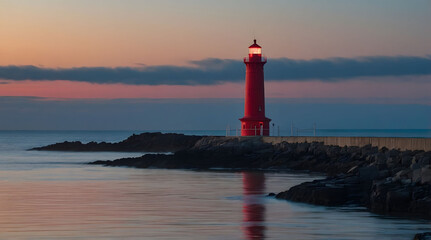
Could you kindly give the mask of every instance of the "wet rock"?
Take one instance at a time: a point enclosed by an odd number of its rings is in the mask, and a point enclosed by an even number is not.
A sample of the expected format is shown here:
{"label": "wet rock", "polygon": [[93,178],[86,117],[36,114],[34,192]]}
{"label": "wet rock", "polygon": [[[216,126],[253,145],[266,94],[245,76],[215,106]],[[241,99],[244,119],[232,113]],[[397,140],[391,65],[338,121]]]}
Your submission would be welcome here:
{"label": "wet rock", "polygon": [[399,166],[400,162],[398,158],[394,157],[388,157],[386,161],[386,164],[388,168],[394,168],[398,166]]}
{"label": "wet rock", "polygon": [[421,184],[431,184],[431,166],[429,165],[426,166],[422,168],[421,169]]}
{"label": "wet rock", "polygon": [[384,170],[380,170],[377,178],[375,179],[381,179],[386,178],[390,176],[390,174],[389,170],[385,169]]}
{"label": "wet rock", "polygon": [[319,183],[314,182],[312,183],[306,183],[293,187],[288,191],[277,194],[275,198],[309,203],[321,205],[332,206],[343,204],[349,202],[348,193],[348,189],[344,187],[340,186],[330,185],[326,185]]}
{"label": "wet rock", "polygon": [[134,134],[125,140],[117,143],[113,143],[99,142],[101,143],[91,142],[85,144],[78,141],[58,143],[42,147],[33,148],[32,150],[59,151],[84,151],[88,152],[93,151],[112,151],[135,152],[172,152],[184,149],[191,148],[203,136],[190,136],[182,134],[175,134],[173,133],[163,134],[159,132],[153,133],[144,133],[137,135]]}
{"label": "wet rock", "polygon": [[411,178],[412,176],[412,170],[410,169],[405,169],[398,171],[395,175],[395,179],[398,180],[402,179],[403,178]]}
{"label": "wet rock", "polygon": [[298,143],[296,149],[296,153],[301,155],[302,154],[306,153],[308,151],[310,144],[306,142],[302,143]]}
{"label": "wet rock", "polygon": [[348,174],[350,174],[358,172],[359,168],[359,166],[354,166],[348,170],[347,173]]}
{"label": "wet rock", "polygon": [[409,188],[401,188],[396,190],[387,192],[386,201],[386,212],[396,212],[394,213],[401,212],[405,212],[408,210],[411,198],[410,197],[410,193]]}
{"label": "wet rock", "polygon": [[419,168],[412,171],[412,182],[415,183],[419,183],[421,182],[422,170],[423,169]]}
{"label": "wet rock", "polygon": [[401,162],[402,166],[407,167],[411,165],[412,163],[412,161],[413,157],[409,155],[405,155],[407,156],[402,156]]}
{"label": "wet rock", "polygon": [[396,149],[392,149],[387,151],[386,150],[385,156],[386,154],[387,158],[396,158],[400,155],[400,151]]}
{"label": "wet rock", "polygon": [[426,166],[431,164],[431,158],[428,156],[422,156],[418,161],[419,165],[422,166]]}
{"label": "wet rock", "polygon": [[366,181],[370,181],[377,177],[379,174],[379,169],[375,166],[365,166],[367,167],[363,167],[359,168],[359,176],[361,180]]}
{"label": "wet rock", "polygon": [[431,232],[427,232],[423,233],[419,233],[414,236],[413,240],[431,240]]}
{"label": "wet rock", "polygon": [[375,162],[377,164],[386,164],[387,160],[387,158],[385,154],[381,152],[377,153],[374,156],[373,162]]}
{"label": "wet rock", "polygon": [[410,166],[411,169],[413,170],[420,169],[421,168],[420,164],[416,163],[412,163]]}

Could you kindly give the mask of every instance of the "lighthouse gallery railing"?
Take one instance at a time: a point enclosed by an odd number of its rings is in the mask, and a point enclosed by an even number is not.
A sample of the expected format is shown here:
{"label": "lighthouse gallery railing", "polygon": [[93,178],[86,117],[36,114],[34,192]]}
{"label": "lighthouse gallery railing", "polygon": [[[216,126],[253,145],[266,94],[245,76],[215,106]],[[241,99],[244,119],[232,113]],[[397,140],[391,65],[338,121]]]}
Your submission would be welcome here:
{"label": "lighthouse gallery railing", "polygon": [[[267,57],[263,56],[260,58],[261,63],[262,62],[267,62]],[[250,57],[244,57],[244,62],[250,62]],[[256,58],[256,57],[252,57],[252,58],[255,62]]]}

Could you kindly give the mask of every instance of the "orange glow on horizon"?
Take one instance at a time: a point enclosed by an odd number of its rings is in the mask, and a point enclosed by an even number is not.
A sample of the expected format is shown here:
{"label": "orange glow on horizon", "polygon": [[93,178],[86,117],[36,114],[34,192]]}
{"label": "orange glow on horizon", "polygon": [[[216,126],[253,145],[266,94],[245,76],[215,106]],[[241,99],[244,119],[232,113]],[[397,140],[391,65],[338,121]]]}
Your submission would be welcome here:
{"label": "orange glow on horizon", "polygon": [[[0,96],[25,96],[49,98],[80,99],[80,98],[97,99],[136,98],[192,98],[196,99],[203,98],[244,98],[244,83],[227,83],[219,85],[197,86],[173,85],[159,85],[155,86],[139,85],[109,84],[95,84],[84,82],[58,81],[0,81]],[[280,82],[271,82],[269,81],[265,83],[265,98],[327,98],[331,99],[340,98],[352,99],[383,98],[396,98],[402,101],[410,99],[423,99],[429,101],[429,93],[431,90],[431,82],[425,81],[414,83],[407,81],[401,81],[389,85],[384,81],[373,81],[373,79],[361,80],[338,82],[327,82],[315,81],[293,82],[288,81]],[[431,104],[430,102],[425,102],[422,104]]]}
{"label": "orange glow on horizon", "polygon": [[116,98],[227,98],[243,96],[243,86],[240,84],[235,84],[231,83],[222,85],[198,86],[159,85],[155,86],[114,84],[95,84],[83,82],[59,81],[23,81],[19,82],[10,82],[6,84],[0,84],[0,96],[27,96],[53,98],[67,98],[71,99],[90,98],[90,99],[103,98],[111,99]]}

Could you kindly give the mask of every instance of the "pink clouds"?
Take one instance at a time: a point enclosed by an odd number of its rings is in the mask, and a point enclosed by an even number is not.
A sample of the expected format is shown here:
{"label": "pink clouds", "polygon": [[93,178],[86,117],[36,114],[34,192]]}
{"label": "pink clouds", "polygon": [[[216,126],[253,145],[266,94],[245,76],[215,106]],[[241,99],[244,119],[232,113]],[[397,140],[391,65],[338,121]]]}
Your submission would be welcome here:
{"label": "pink clouds", "polygon": [[117,84],[112,84],[108,85],[102,84],[94,84],[81,82],[59,81],[25,81],[21,82],[10,82],[7,84],[2,84],[0,88],[0,96],[30,96],[54,98],[141,98],[233,98],[243,96],[243,86],[240,84],[228,84],[212,86],[187,86],[169,85],[147,86],[141,86]]}
{"label": "pink clouds", "polygon": [[[380,98],[388,98],[392,99],[397,98],[400,100],[405,99],[413,99],[430,98],[431,86],[430,76],[426,76],[424,77],[404,77],[404,78],[391,81],[381,81],[384,79],[378,78],[371,78],[340,82],[322,82],[318,81],[300,82],[271,82],[267,83],[267,96],[274,98],[346,98],[357,99]],[[410,81],[414,79],[416,81]]]}
{"label": "pink clouds", "polygon": [[[106,98],[110,99],[117,98],[243,98],[244,94],[244,88],[243,83],[228,83],[220,85],[206,86],[186,86],[170,85],[148,86],[139,86],[116,84],[98,84],[64,81],[24,81],[20,82],[3,82],[0,86],[0,96],[34,96],[38,97],[76,99],[79,98]],[[431,90],[431,83],[428,77],[417,78],[413,81],[408,77],[401,80],[391,81],[382,81],[376,78],[370,79],[354,80],[334,83],[330,82],[313,81],[297,82],[266,82],[266,98],[299,98],[351,99],[360,102],[372,102],[372,99],[380,99],[380,104],[385,98],[387,103],[414,103],[431,104],[430,94]]]}

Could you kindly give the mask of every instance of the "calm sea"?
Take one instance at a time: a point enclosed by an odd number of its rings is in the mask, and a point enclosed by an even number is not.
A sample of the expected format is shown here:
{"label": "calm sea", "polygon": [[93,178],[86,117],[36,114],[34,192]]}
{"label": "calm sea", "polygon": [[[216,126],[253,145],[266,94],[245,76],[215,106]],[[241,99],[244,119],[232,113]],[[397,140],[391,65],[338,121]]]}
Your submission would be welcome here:
{"label": "calm sea", "polygon": [[109,152],[89,153],[63,152],[45,152],[25,151],[29,148],[67,140],[94,141],[119,141],[134,133],[127,131],[0,131],[0,239],[269,239],[288,239],[292,240],[325,239],[411,239],[416,232],[431,231],[430,221],[400,219],[375,215],[354,207],[330,208],[277,200],[263,197],[268,193],[283,191],[296,184],[322,177],[317,175],[285,173],[234,172],[118,168],[85,165],[90,161],[142,155],[143,153],[113,153]]}

